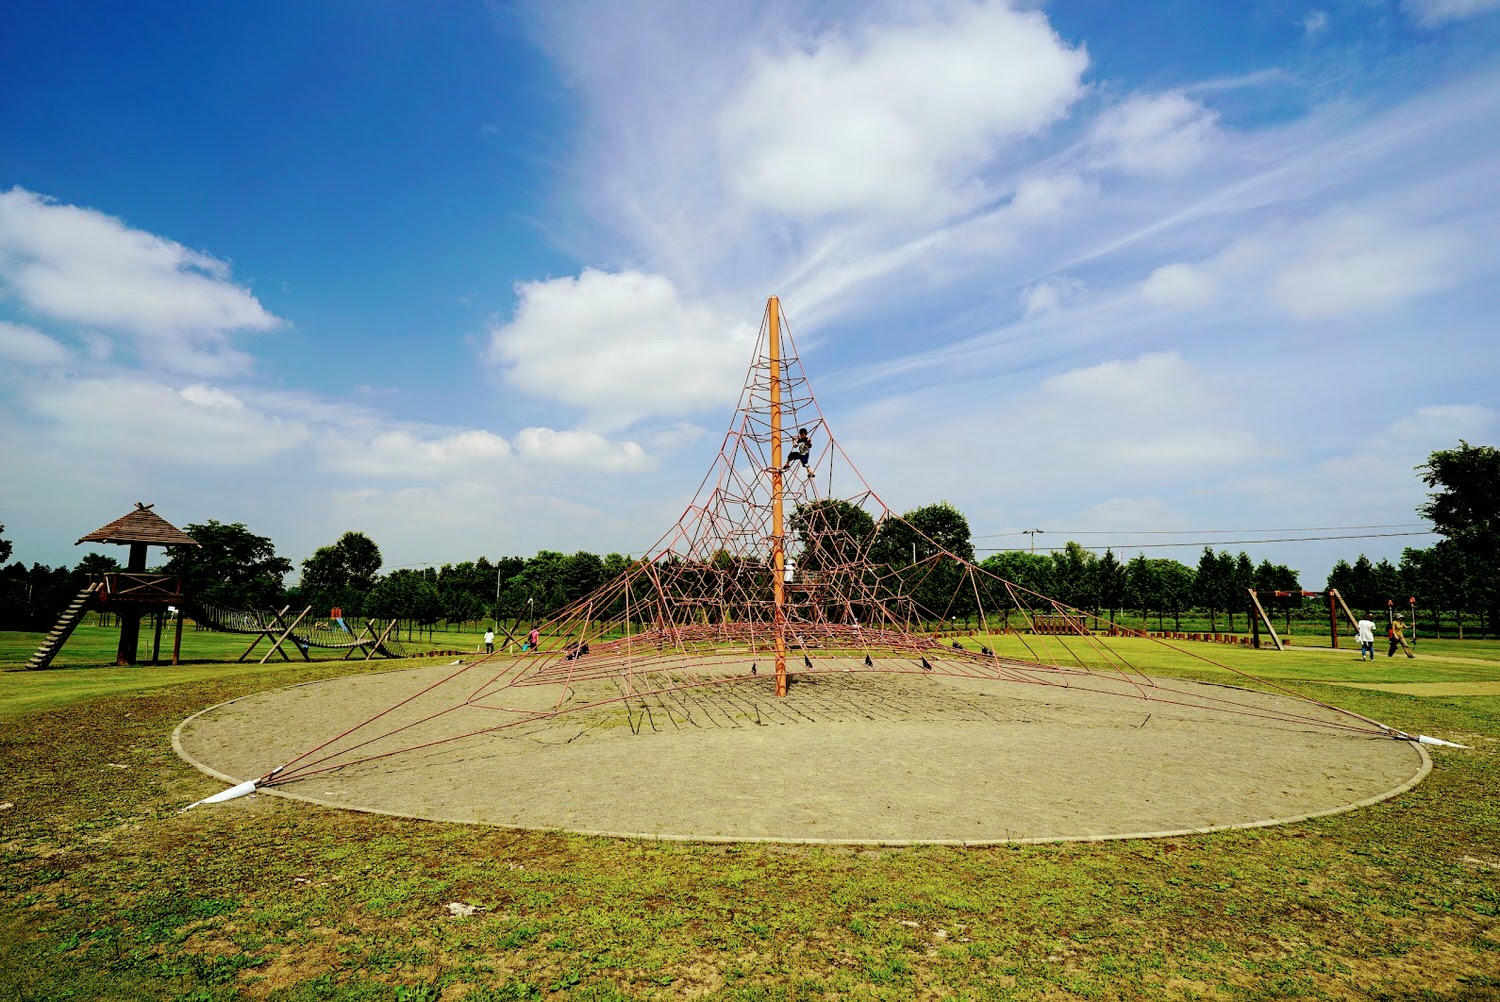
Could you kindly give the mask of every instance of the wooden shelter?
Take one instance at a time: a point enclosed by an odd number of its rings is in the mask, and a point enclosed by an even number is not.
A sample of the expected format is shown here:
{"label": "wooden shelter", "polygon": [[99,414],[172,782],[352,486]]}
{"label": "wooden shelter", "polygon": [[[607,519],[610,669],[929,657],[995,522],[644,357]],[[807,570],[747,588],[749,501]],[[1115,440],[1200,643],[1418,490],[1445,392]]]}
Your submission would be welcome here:
{"label": "wooden shelter", "polygon": [[153,662],[158,659],[163,615],[169,605],[178,606],[177,625],[172,658],[174,665],[180,657],[182,582],[180,576],[147,573],[147,548],[154,545],[163,547],[198,546],[197,542],[153,511],[153,505],[139,502],[132,511],[80,538],[74,545],[90,542],[129,545],[125,571],[100,575],[95,584],[94,601],[116,613],[120,619],[120,632],[116,664],[122,665],[136,664],[140,621],[147,612],[157,613]]}
{"label": "wooden shelter", "polygon": [[177,606],[176,627],[172,659],[174,665],[180,659],[181,607],[184,595],[180,576],[147,572],[147,547],[199,546],[197,542],[153,511],[151,505],[138,502],[132,511],[80,538],[75,545],[91,542],[125,545],[130,547],[124,571],[95,575],[64,612],[26,667],[41,668],[50,663],[90,607],[115,613],[119,617],[120,631],[116,662],[119,666],[136,664],[141,617],[153,613],[156,625],[152,661],[159,659],[162,624],[168,607]]}

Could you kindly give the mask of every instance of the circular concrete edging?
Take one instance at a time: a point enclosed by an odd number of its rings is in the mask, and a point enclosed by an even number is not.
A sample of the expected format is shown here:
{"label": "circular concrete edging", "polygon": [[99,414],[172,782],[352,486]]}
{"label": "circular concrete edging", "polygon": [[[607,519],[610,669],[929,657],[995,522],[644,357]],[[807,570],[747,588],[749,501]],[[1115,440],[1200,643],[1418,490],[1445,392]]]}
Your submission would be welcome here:
{"label": "circular concrete edging", "polygon": [[[394,776],[366,766],[261,791],[290,800],[393,817],[607,837],[681,842],[907,846],[990,846],[1176,837],[1287,824],[1344,813],[1389,799],[1418,786],[1433,768],[1427,749],[1409,742],[1317,733],[1296,726],[1258,735],[1233,722],[1176,719],[1162,787],[1143,786],[1148,799],[1186,784],[1208,798],[1224,798],[1225,777],[1211,773],[1215,762],[1235,777],[1285,787],[1297,766],[1312,777],[1295,794],[1268,792],[1267,810],[1217,820],[1189,807],[1188,823],[1171,823],[1185,801],[1177,796],[1158,824],[1104,784],[1082,807],[1112,806],[1147,824],[1110,823],[1109,817],[1088,817],[1067,830],[1054,819],[1028,831],[1023,820],[998,816],[986,822],[969,786],[977,778],[994,780],[993,771],[968,762],[904,769],[923,757],[914,748],[976,749],[1000,765],[1041,737],[1036,725],[1116,744],[1107,753],[1068,757],[1070,745],[1055,740],[1020,766],[1034,772],[1049,765],[1049,751],[1083,774],[1121,756],[1149,754],[1156,740],[1127,744],[1130,734],[1168,715],[1154,706],[1140,725],[1118,723],[1141,707],[1067,706],[1068,690],[1016,693],[1012,683],[989,683],[995,693],[937,691],[938,702],[959,697],[1000,710],[996,720],[882,720],[859,723],[838,719],[797,724],[638,734],[564,718],[552,731],[516,740],[491,735],[392,769]],[[173,729],[173,750],[192,766],[230,785],[266,771],[326,738],[336,709],[358,720],[358,708],[415,689],[428,667],[300,683],[228,700],[194,713]],[[1235,771],[1246,751],[1305,745],[1301,755],[1274,754],[1263,768]],[[882,799],[910,814],[912,834],[878,808]],[[654,794],[659,798],[650,810],[608,811]],[[762,771],[765,782],[745,783],[747,761]],[[1016,802],[1032,814],[1040,799],[1074,801],[1062,795]],[[993,741],[995,731],[1009,728],[1020,741]],[[1407,747],[1416,753],[1416,770],[1400,764]],[[799,767],[784,760],[800,751],[812,764]],[[1226,733],[1250,741],[1218,749]],[[321,719],[326,730],[288,734]],[[285,730],[252,726],[272,718]],[[787,802],[801,799],[803,810],[788,810]],[[1319,770],[1328,774],[1315,797]],[[779,739],[767,748],[766,730]],[[947,777],[951,789],[933,789]],[[1324,759],[1331,748],[1337,769]],[[522,805],[524,816],[505,816]],[[1249,801],[1224,810],[1247,810]],[[1339,797],[1335,787],[1358,795]]]}

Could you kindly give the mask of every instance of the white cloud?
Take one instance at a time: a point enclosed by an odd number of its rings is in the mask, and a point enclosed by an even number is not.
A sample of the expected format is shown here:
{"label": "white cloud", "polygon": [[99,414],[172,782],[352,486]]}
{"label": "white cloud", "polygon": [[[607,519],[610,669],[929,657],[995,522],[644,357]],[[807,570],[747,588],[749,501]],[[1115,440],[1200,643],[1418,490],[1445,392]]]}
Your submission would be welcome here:
{"label": "white cloud", "polygon": [[24,367],[49,367],[63,364],[71,359],[72,353],[62,344],[46,334],[26,326],[0,321],[0,360]]}
{"label": "white cloud", "polygon": [[1029,223],[1050,221],[1061,215],[1092,189],[1079,176],[1071,174],[1055,174],[1026,178],[1019,183],[1009,206],[1011,215],[1016,221]]}
{"label": "white cloud", "polygon": [[1320,9],[1312,9],[1302,19],[1301,24],[1306,38],[1316,38],[1328,29],[1330,18],[1327,12]]}
{"label": "white cloud", "polygon": [[647,438],[648,443],[653,450],[667,452],[678,449],[701,438],[709,432],[703,427],[688,421],[680,421],[666,427],[656,429],[648,433]]}
{"label": "white cloud", "polygon": [[182,398],[201,407],[237,411],[245,411],[245,405],[242,400],[231,393],[218,387],[197,384],[184,387],[179,393]]}
{"label": "white cloud", "polygon": [[1448,23],[1473,18],[1500,9],[1500,0],[1404,0],[1402,7],[1412,18],[1425,27],[1432,28]]}
{"label": "white cloud", "polygon": [[1045,282],[1039,282],[1025,289],[1022,296],[1024,313],[1027,317],[1054,311],[1061,305],[1061,294],[1056,284]]}
{"label": "white cloud", "polygon": [[83,460],[112,456],[204,468],[244,467],[262,462],[308,440],[309,430],[304,424],[247,406],[238,397],[214,386],[193,385],[181,389],[140,377],[124,376],[61,381],[29,388],[28,408],[45,420],[43,433]]}
{"label": "white cloud", "polygon": [[747,362],[753,331],[743,320],[731,320],[702,304],[682,301],[671,280],[631,271],[613,274],[586,268],[578,277],[523,283],[516,288],[520,299],[512,319],[492,329],[488,357],[503,368],[508,382],[528,393],[560,401],[583,410],[606,425],[621,426],[650,415],[676,416],[707,407],[722,409],[735,399]]}
{"label": "white cloud", "polygon": [[1190,308],[1204,305],[1212,301],[1215,291],[1215,281],[1212,275],[1197,267],[1184,263],[1174,263],[1157,268],[1141,285],[1141,296],[1152,305],[1168,308]]}
{"label": "white cloud", "polygon": [[1066,372],[1043,381],[1040,406],[1056,413],[1059,423],[1076,428],[1080,421],[1092,422],[1091,445],[1106,452],[1109,462],[1157,469],[1242,462],[1261,452],[1252,433],[1222,421],[1223,407],[1211,380],[1176,351],[1146,353],[1134,359],[1113,360]]}
{"label": "white cloud", "polygon": [[350,450],[337,450],[325,457],[324,465],[331,469],[385,480],[404,481],[492,481],[503,473],[513,450],[504,438],[483,430],[468,430],[428,437],[413,429],[398,428],[382,431]]}
{"label": "white cloud", "polygon": [[0,278],[28,307],[57,319],[126,331],[136,336],[144,357],[174,370],[206,374],[220,372],[246,358],[229,347],[228,333],[238,330],[268,330],[281,324],[247,289],[232,282],[228,263],[160,236],[129,227],[122,220],[88,208],[62,204],[17,186],[0,194]]}
{"label": "white cloud", "polygon": [[1458,279],[1453,268],[1460,244],[1455,236],[1439,228],[1402,226],[1374,214],[1335,210],[1300,227],[1284,247],[1288,252],[1270,280],[1270,298],[1293,316],[1303,319],[1316,319],[1381,309],[1448,287]]}
{"label": "white cloud", "polygon": [[[1467,404],[1423,405],[1356,439],[1348,449],[1287,472],[1263,471],[1235,482],[1234,489],[1275,503],[1297,498],[1337,524],[1364,522],[1417,522],[1414,510],[1422,502],[1426,490],[1414,470],[1434,450],[1457,447],[1459,440],[1484,441],[1493,437],[1500,425],[1500,414],[1486,406]],[[1400,542],[1400,546],[1425,546],[1431,543],[1417,538]],[[1340,546],[1346,556],[1351,547]],[[1294,524],[1322,524],[1316,521]]]}
{"label": "white cloud", "polygon": [[869,27],[842,35],[826,34],[805,47],[758,57],[746,81],[724,106],[717,122],[721,162],[732,188],[752,203],[803,218],[854,211],[883,214],[922,212],[949,207],[974,170],[990,160],[1003,145],[1034,133],[1061,116],[1082,92],[1081,76],[1088,64],[1086,52],[1063,43],[1040,12],[1014,10],[1002,3],[958,3],[946,5],[930,20]]}
{"label": "white cloud", "polygon": [[1079,296],[1083,290],[1082,283],[1070,278],[1062,277],[1037,282],[1023,289],[1021,294],[1024,316],[1031,317],[1043,315],[1060,309]]}
{"label": "white cloud", "polygon": [[1500,418],[1496,411],[1486,406],[1470,404],[1451,404],[1447,405],[1424,405],[1391,423],[1375,441],[1376,447],[1423,451],[1422,460],[1434,449],[1455,447],[1460,439],[1484,440],[1494,435]]}
{"label": "white cloud", "polygon": [[616,473],[623,472],[641,472],[656,468],[657,463],[634,441],[612,441],[592,431],[576,430],[559,431],[543,427],[531,427],[520,430],[515,437],[517,451],[522,457],[536,462]]}
{"label": "white cloud", "polygon": [[1113,168],[1132,174],[1172,177],[1181,175],[1198,163],[1221,138],[1216,113],[1179,91],[1137,95],[1107,110],[1099,116],[1092,129],[1093,163],[1096,167]]}

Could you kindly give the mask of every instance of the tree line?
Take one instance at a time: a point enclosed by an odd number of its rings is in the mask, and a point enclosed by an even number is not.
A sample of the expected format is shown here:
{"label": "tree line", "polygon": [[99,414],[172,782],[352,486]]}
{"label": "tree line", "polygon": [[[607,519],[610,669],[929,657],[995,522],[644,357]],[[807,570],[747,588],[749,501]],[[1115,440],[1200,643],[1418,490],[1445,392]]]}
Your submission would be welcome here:
{"label": "tree line", "polygon": [[[542,550],[533,556],[480,557],[436,567],[390,569],[385,574],[379,546],[363,532],[349,531],[303,560],[298,585],[284,585],[293,563],[275,552],[274,542],[241,524],[209,521],[183,527],[201,546],[175,548],[159,571],[182,575],[186,593],[196,602],[243,610],[311,606],[319,617],[340,609],[345,615],[403,619],[418,622],[533,621],[587,594],[631,567],[630,556]],[[1361,556],[1336,563],[1323,588],[1337,588],[1354,611],[1375,611],[1414,596],[1422,609],[1478,619],[1481,631],[1494,630],[1500,597],[1495,572],[1500,553],[1500,451],[1463,442],[1456,449],[1434,452],[1417,472],[1433,493],[1419,510],[1444,538],[1428,549],[1407,548],[1398,565]],[[1047,555],[1012,550],[989,555],[978,566],[1035,593],[1113,621],[1124,611],[1163,630],[1169,617],[1178,630],[1183,616],[1207,617],[1213,632],[1248,627],[1248,590],[1301,592],[1298,572],[1287,566],[1205,547],[1194,567],[1176,560],[1139,555],[1122,562],[1109,548],[1101,555],[1071,541]],[[869,546],[870,563],[911,578],[910,591],[927,608],[967,618],[977,612],[975,598],[959,588],[957,569],[931,574],[929,557],[941,550],[970,561],[976,558],[968,519],[947,501],[921,506],[877,527],[868,512],[843,500],[807,504],[790,513],[787,530],[800,541],[804,571],[845,563]],[[91,575],[119,569],[113,557],[89,553],[73,568],[15,563],[0,567],[0,629],[47,629]],[[0,526],[0,565],[13,550]],[[1324,615],[1321,602],[1306,607],[1310,616]]]}

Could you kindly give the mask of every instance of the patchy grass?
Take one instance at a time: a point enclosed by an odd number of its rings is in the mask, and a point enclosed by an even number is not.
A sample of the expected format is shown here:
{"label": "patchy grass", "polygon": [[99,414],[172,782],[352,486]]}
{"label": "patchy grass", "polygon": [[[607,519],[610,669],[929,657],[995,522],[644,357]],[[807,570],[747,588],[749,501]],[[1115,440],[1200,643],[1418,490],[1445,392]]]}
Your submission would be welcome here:
{"label": "patchy grass", "polygon": [[[349,661],[256,668],[230,665],[0,674],[0,855],[0,999],[334,999],[423,1000],[730,998],[735,999],[1500,999],[1500,697],[1423,698],[1326,686],[1330,680],[1500,679],[1500,664],[1466,656],[1362,667],[1351,652],[1279,655],[1223,647],[1205,653],[1397,725],[1464,740],[1473,750],[1436,749],[1434,774],[1414,792],[1365,810],[1295,826],[1172,840],[965,850],[680,845],[507,831],[365,816],[261,797],[182,815],[177,808],[220,787],[173,757],[167,736],[180,719],[208,704],[273,685],[372,669]],[[1150,671],[1196,673],[1192,658],[1141,645],[1131,661]],[[472,917],[450,916],[452,901],[482,906]]]}

